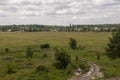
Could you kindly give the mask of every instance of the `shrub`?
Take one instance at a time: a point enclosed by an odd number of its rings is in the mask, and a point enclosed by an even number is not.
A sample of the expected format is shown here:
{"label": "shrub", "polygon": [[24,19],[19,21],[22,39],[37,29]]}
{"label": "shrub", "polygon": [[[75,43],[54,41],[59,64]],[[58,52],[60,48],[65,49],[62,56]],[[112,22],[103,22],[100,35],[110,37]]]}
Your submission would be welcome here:
{"label": "shrub", "polygon": [[100,61],[101,56],[98,52],[96,55],[98,61],[99,59]]}
{"label": "shrub", "polygon": [[9,49],[7,48],[5,48],[5,52],[9,52]]}
{"label": "shrub", "polygon": [[70,40],[69,44],[72,49],[76,49],[77,47],[77,42],[74,38],[70,38]]}
{"label": "shrub", "polygon": [[75,58],[75,61],[78,61],[79,59],[79,57],[77,55]]}
{"label": "shrub", "polygon": [[55,54],[55,58],[56,62],[54,64],[56,68],[62,69],[66,69],[66,68],[71,61],[71,59],[70,55],[66,54],[63,50],[56,50]]}
{"label": "shrub", "polygon": [[12,66],[8,66],[7,73],[8,74],[16,73],[16,72],[13,68]]}
{"label": "shrub", "polygon": [[80,68],[83,70],[83,73],[88,71],[89,69],[89,64],[88,66],[87,62],[83,62],[79,63]]}
{"label": "shrub", "polygon": [[32,58],[33,54],[33,52],[31,48],[27,48],[26,51],[26,57],[28,58]]}
{"label": "shrub", "polygon": [[41,65],[40,65],[36,68],[36,72],[43,73],[49,72],[47,68],[45,66]]}
{"label": "shrub", "polygon": [[47,42],[46,44],[41,44],[40,47],[41,49],[50,48],[50,46]]}
{"label": "shrub", "polygon": [[70,63],[66,68],[66,74],[68,75],[72,73],[74,69],[71,65]]}
{"label": "shrub", "polygon": [[71,67],[74,69],[78,69],[78,68],[82,69],[83,73],[88,71],[89,69],[89,64],[88,66],[87,62],[80,60],[77,62],[73,62],[71,63]]}
{"label": "shrub", "polygon": [[46,58],[47,56],[46,52],[44,55],[43,53],[43,58]]}

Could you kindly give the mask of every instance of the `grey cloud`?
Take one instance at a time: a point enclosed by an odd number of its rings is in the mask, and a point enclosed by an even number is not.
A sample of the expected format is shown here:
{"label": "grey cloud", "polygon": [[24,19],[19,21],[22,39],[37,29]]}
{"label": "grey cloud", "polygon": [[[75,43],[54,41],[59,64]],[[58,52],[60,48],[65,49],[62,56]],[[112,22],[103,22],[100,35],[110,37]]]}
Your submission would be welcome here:
{"label": "grey cloud", "polygon": [[8,15],[2,14],[0,12],[0,17],[6,17]]}
{"label": "grey cloud", "polygon": [[[29,17],[33,18],[34,17],[51,16],[51,15],[58,16],[64,16],[63,20],[64,19],[68,21],[70,20],[68,19],[70,18],[64,17],[69,15],[69,16],[73,17],[73,20],[86,20],[95,19],[106,18],[113,17],[111,18],[116,18],[116,15],[119,19],[120,17],[118,14],[120,13],[119,7],[120,9],[120,0],[0,0],[0,17],[5,17],[9,16],[13,17],[14,15],[16,16],[28,18]],[[64,22],[66,22],[65,20]]]}
{"label": "grey cloud", "polygon": [[0,5],[3,6],[7,5],[6,2],[7,4],[7,0],[0,0]]}

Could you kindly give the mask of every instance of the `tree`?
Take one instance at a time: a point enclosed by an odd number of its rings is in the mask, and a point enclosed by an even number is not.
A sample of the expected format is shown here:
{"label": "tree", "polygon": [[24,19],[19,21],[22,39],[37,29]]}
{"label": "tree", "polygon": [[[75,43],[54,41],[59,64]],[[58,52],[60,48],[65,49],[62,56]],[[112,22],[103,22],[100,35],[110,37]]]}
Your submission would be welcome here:
{"label": "tree", "polygon": [[112,34],[112,38],[109,38],[109,42],[107,48],[105,49],[106,51],[107,56],[112,59],[120,58],[120,30],[116,31],[118,32]]}
{"label": "tree", "polygon": [[31,48],[27,48],[26,51],[26,57],[28,58],[32,58],[33,54],[33,52]]}
{"label": "tree", "polygon": [[62,69],[66,69],[66,68],[71,61],[71,59],[70,55],[66,54],[63,50],[56,50],[55,57],[56,62],[55,63],[56,68]]}
{"label": "tree", "polygon": [[74,38],[70,38],[70,40],[69,44],[72,49],[76,49],[77,47],[77,42]]}

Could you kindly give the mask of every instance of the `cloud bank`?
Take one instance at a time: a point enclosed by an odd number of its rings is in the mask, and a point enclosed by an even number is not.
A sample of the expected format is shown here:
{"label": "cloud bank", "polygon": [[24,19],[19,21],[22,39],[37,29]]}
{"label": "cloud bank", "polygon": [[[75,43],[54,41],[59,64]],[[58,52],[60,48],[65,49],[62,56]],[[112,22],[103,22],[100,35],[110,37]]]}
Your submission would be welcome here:
{"label": "cloud bank", "polygon": [[61,25],[73,23],[76,24],[85,24],[108,23],[120,23],[120,1],[118,0],[0,0],[0,24],[28,24],[26,23],[35,24],[59,24]]}

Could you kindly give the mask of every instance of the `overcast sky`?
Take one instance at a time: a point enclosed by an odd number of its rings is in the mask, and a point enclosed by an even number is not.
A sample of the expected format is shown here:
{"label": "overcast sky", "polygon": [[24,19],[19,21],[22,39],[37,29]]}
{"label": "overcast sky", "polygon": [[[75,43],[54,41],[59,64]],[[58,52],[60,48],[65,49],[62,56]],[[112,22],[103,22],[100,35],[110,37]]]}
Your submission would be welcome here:
{"label": "overcast sky", "polygon": [[93,24],[110,23],[120,23],[120,0],[0,0],[0,24],[43,24],[60,25],[66,25],[71,23],[72,24]]}

